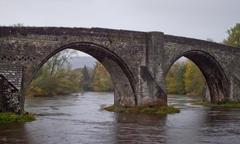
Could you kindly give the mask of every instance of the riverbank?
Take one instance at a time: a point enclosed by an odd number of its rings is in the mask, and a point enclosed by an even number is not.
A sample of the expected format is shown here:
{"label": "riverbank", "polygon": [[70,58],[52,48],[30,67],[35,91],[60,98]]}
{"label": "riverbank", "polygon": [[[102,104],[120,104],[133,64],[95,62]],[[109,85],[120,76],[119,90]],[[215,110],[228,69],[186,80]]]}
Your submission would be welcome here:
{"label": "riverbank", "polygon": [[179,109],[172,106],[147,106],[131,107],[123,107],[117,106],[111,105],[113,106],[106,107],[103,109],[111,112],[126,113],[140,113],[147,114],[162,115],[178,113],[181,111]]}
{"label": "riverbank", "polygon": [[36,119],[34,114],[24,113],[24,114],[8,113],[4,113],[6,112],[2,113],[1,111],[0,116],[0,124],[5,123],[10,123],[25,122],[30,122],[35,120]]}
{"label": "riverbank", "polygon": [[195,105],[201,105],[207,107],[223,108],[230,109],[240,109],[240,102],[231,102],[229,101],[225,102],[221,102],[214,104],[204,101],[200,100],[201,101],[193,101],[192,104]]}

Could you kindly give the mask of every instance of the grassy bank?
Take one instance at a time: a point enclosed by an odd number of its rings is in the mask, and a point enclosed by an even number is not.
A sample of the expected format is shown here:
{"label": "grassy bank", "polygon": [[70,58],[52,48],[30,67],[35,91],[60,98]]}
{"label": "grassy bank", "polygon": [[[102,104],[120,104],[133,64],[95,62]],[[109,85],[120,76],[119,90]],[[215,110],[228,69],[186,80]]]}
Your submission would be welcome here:
{"label": "grassy bank", "polygon": [[224,102],[221,102],[214,104],[208,102],[202,101],[195,101],[191,104],[197,105],[201,105],[207,107],[215,107],[219,108],[217,107],[222,108],[227,108],[225,109],[230,108],[228,109],[235,108],[240,109],[240,102],[232,102],[228,101]]}
{"label": "grassy bank", "polygon": [[111,112],[128,113],[139,113],[148,114],[163,115],[177,113],[181,112],[180,111],[179,109],[175,108],[172,106],[147,106],[131,107],[123,107],[117,106],[111,105],[113,106],[105,107],[104,109]]}
{"label": "grassy bank", "polygon": [[240,102],[228,102],[224,103],[220,103],[219,105],[215,105],[217,106],[227,108],[240,108]]}
{"label": "grassy bank", "polygon": [[0,113],[0,124],[3,123],[8,123],[23,122],[27,122],[34,121],[35,119],[35,115],[33,114],[24,113],[24,114],[6,113]]}

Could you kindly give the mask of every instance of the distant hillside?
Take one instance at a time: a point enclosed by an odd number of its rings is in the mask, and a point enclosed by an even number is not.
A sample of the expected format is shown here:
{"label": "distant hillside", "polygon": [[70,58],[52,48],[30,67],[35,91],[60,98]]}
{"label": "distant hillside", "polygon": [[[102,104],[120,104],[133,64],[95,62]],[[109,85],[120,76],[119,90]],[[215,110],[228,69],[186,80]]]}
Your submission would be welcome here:
{"label": "distant hillside", "polygon": [[72,57],[69,61],[71,65],[72,69],[83,68],[85,64],[87,67],[93,68],[97,60],[92,57],[83,56],[81,57]]}

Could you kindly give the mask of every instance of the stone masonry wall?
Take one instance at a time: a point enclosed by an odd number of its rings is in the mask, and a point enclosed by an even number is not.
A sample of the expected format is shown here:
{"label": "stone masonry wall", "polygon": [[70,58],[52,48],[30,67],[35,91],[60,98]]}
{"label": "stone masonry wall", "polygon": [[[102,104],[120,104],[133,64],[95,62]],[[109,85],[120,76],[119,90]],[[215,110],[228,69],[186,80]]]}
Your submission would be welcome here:
{"label": "stone masonry wall", "polygon": [[22,67],[18,65],[14,65],[10,64],[11,65],[4,64],[0,64],[0,74],[2,75],[11,83],[19,90],[21,90],[22,83],[23,73],[22,74],[23,70]]}
{"label": "stone masonry wall", "polygon": [[22,111],[21,105],[20,102],[21,93],[2,75],[0,75],[0,112],[14,112],[18,113]]}
{"label": "stone masonry wall", "polygon": [[[166,35],[161,32],[141,32],[121,30],[116,30],[96,28],[67,28],[45,27],[0,27],[0,73],[21,92],[24,92],[37,72],[46,61],[55,54],[60,51],[68,48],[78,50],[86,53],[94,57],[102,63],[107,69],[112,77],[115,89],[115,105],[134,106],[158,104],[167,104],[167,97],[165,89],[165,78],[168,71],[172,64],[181,56],[187,56],[196,62],[205,73],[208,79],[212,89],[211,93],[216,95],[216,100],[223,100],[229,98],[233,100],[240,100],[240,87],[239,82],[240,74],[239,70],[240,62],[240,49],[235,48],[220,44],[195,39]],[[24,94],[20,99],[21,108],[23,108],[24,100]]]}

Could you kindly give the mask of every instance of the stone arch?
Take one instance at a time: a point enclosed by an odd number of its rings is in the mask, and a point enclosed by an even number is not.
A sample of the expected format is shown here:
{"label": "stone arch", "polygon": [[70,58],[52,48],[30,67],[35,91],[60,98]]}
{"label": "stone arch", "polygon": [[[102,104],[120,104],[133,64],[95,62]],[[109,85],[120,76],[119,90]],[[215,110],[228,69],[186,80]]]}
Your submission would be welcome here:
{"label": "stone arch", "polygon": [[165,77],[170,68],[179,58],[184,56],[185,57],[189,59],[196,64],[202,73],[205,79],[208,86],[209,91],[210,95],[210,99],[212,103],[220,102],[223,101],[230,100],[230,83],[223,69],[219,63],[213,56],[206,52],[199,50],[192,50],[184,52],[171,60],[171,64],[170,65],[165,73]]}
{"label": "stone arch", "polygon": [[74,42],[76,43],[71,43],[67,44],[55,49],[42,59],[40,63],[36,66],[34,68],[33,74],[28,83],[30,84],[30,82],[34,77],[42,66],[54,55],[59,52],[66,49],[71,49],[80,51],[86,53],[90,55],[99,61],[104,66],[111,76],[113,82],[114,88],[114,103],[115,105],[128,106],[134,106],[137,104],[137,100],[136,93],[134,87],[134,78],[132,73],[122,58],[121,58],[115,53],[111,51],[107,48],[103,46],[96,44],[88,42]]}

